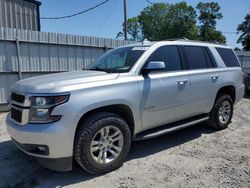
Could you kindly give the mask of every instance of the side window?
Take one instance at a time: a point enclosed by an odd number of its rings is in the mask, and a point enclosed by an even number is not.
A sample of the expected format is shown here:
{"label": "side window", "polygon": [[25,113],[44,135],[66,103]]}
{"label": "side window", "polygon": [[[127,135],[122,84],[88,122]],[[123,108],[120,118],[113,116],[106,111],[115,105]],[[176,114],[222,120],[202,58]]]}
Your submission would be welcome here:
{"label": "side window", "polygon": [[229,67],[238,67],[240,66],[238,61],[235,55],[232,50],[233,49],[223,48],[219,48],[217,47],[216,49],[223,60],[226,66]]}
{"label": "side window", "polygon": [[208,52],[207,52],[205,47],[193,46],[183,46],[182,48],[184,52],[186,61],[187,63],[187,68],[190,69],[202,69],[209,68],[213,67],[213,64],[210,57],[209,56]]}
{"label": "side window", "polygon": [[166,67],[165,71],[173,71],[182,70],[182,68],[180,56],[179,51],[177,46],[165,46],[158,48],[149,58],[146,63],[147,64],[151,61],[162,61],[164,62]]}

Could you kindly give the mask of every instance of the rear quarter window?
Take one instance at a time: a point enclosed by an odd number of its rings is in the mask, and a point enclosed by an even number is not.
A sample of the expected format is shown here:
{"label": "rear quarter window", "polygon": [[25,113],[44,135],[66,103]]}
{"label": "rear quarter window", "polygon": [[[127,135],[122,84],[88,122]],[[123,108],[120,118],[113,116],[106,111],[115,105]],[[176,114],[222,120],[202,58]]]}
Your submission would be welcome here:
{"label": "rear quarter window", "polygon": [[240,67],[240,65],[232,49],[223,48],[219,48],[217,47],[216,49],[219,54],[227,67]]}

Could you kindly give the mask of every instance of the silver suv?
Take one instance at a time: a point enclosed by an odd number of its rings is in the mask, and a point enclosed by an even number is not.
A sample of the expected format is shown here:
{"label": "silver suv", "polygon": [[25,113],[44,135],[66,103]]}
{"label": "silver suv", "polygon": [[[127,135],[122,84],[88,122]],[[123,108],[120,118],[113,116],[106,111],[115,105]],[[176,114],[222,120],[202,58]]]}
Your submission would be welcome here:
{"label": "silver suv", "polygon": [[46,167],[59,171],[71,170],[74,159],[81,167],[90,173],[97,174],[105,173],[116,169],[122,165],[130,149],[131,141],[147,139],[161,135],[199,123],[204,122],[216,129],[225,129],[231,121],[233,114],[233,106],[242,98],[244,91],[244,86],[242,78],[242,70],[236,56],[231,48],[217,44],[189,41],[176,40],[176,41],[151,42],[112,49],[81,71],[60,73],[26,79],[18,82],[13,86],[10,102],[10,111],[6,121],[8,131],[13,141],[22,151],[36,158]]}

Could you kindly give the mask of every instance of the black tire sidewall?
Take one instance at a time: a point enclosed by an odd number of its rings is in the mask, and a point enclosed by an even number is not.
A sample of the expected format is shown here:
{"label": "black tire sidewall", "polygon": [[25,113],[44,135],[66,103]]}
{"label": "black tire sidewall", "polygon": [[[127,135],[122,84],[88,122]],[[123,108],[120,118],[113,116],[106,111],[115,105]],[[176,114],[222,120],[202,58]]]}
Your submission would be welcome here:
{"label": "black tire sidewall", "polygon": [[[119,116],[115,114],[111,113],[107,113],[98,113],[91,117],[85,122],[81,125],[83,128],[79,130],[79,135],[85,134],[85,139],[79,136],[75,139],[75,150],[74,155],[78,163],[88,172],[96,174],[100,174],[111,171],[120,167],[123,163],[129,151],[131,142],[131,133],[129,128],[126,122]],[[120,130],[124,138],[122,150],[118,157],[111,162],[106,164],[102,164],[98,163],[92,158],[90,150],[90,145],[93,138],[97,132],[101,129],[107,126],[114,126]]]}
{"label": "black tire sidewall", "polygon": [[[232,98],[228,95],[220,95],[217,99],[213,108],[210,114],[210,125],[215,128],[219,130],[227,128],[230,123],[233,116],[233,102]],[[231,109],[231,112],[227,122],[226,123],[222,123],[219,119],[219,110],[222,105],[224,101],[228,101],[230,105]]]}

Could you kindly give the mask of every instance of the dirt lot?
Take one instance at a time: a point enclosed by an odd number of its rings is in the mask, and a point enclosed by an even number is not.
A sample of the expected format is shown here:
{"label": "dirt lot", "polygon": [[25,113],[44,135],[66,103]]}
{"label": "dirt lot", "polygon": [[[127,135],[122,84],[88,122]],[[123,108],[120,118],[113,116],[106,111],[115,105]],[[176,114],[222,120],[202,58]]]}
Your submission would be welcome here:
{"label": "dirt lot", "polygon": [[133,143],[130,153],[126,162],[120,169],[102,176],[96,176],[90,175],[79,169],[65,173],[59,173],[50,171],[42,167],[32,158],[24,154],[14,146],[6,132],[4,120],[7,114],[0,114],[0,187],[59,187],[63,186],[68,187],[155,187],[242,187],[250,187],[250,98],[244,98],[236,107],[233,121],[228,129],[222,131],[216,132],[208,128],[203,124],[198,125],[172,134],[166,135],[150,140]]}

